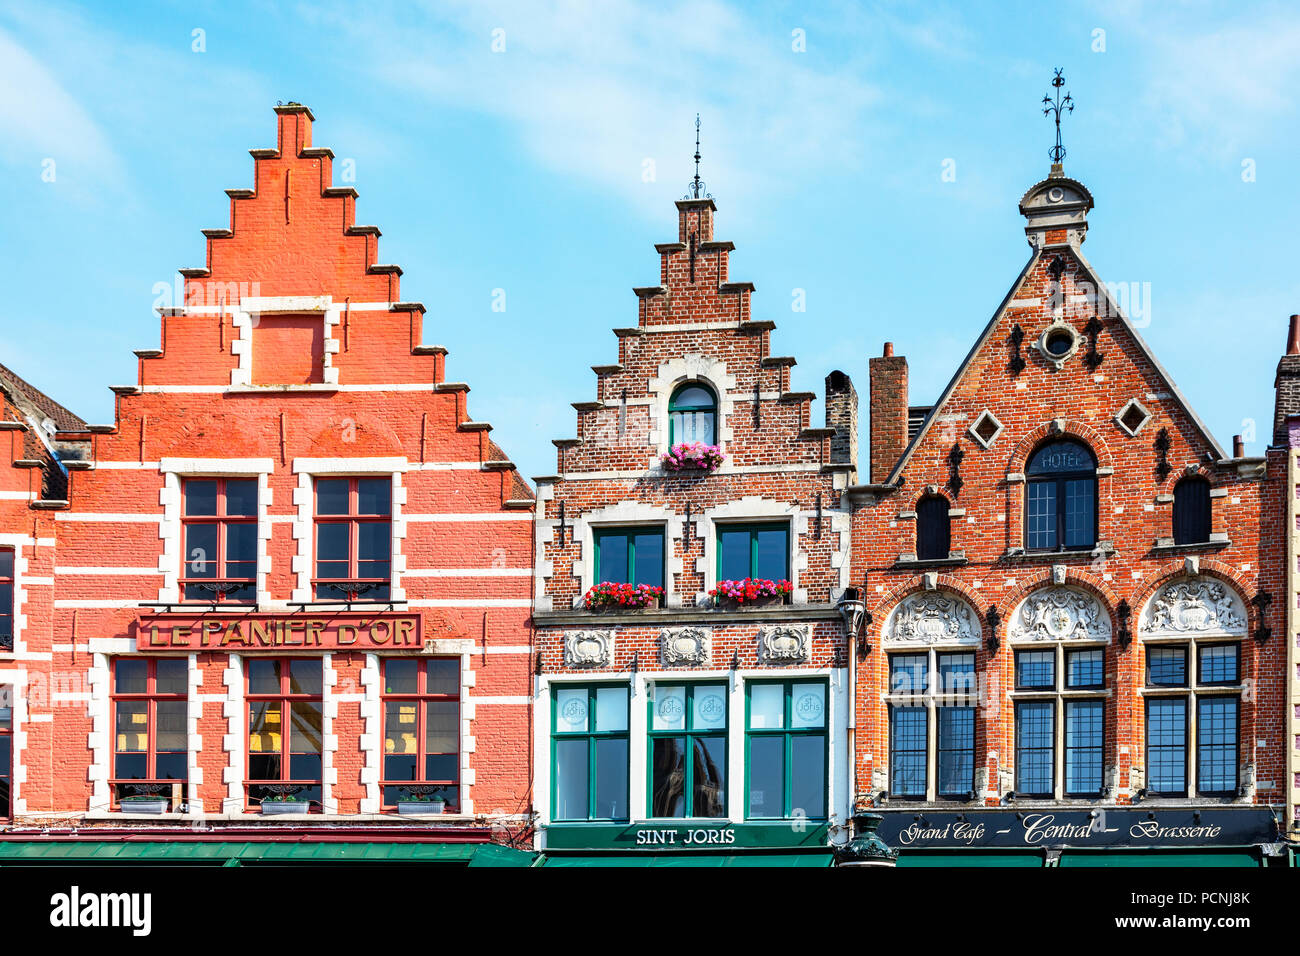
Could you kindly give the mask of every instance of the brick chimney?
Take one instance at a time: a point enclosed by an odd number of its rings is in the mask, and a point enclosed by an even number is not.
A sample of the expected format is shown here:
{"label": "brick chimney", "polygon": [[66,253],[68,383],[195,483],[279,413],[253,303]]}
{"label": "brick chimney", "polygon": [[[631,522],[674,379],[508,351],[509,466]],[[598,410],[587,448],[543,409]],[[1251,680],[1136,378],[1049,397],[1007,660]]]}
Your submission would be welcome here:
{"label": "brick chimney", "polygon": [[879,483],[884,481],[908,444],[908,367],[905,357],[894,355],[892,342],[884,345],[883,356],[869,359],[870,463],[870,482]]}
{"label": "brick chimney", "polygon": [[1300,315],[1291,315],[1288,340],[1286,352],[1279,361],[1275,378],[1275,409],[1273,425],[1273,445],[1279,447],[1288,446],[1288,438],[1286,421],[1288,417],[1300,415]]}
{"label": "brick chimney", "polygon": [[858,461],[858,398],[851,379],[843,371],[835,370],[825,378],[825,427],[836,429],[831,441],[831,463],[836,464],[852,464],[856,472]]}

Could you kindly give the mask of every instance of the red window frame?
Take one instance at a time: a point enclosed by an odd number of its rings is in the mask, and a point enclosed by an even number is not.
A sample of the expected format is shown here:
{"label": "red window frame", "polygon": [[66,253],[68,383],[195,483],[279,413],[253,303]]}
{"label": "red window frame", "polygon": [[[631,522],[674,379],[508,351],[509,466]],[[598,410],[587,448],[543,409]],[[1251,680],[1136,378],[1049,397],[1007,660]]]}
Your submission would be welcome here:
{"label": "red window frame", "polygon": [[14,602],[16,549],[10,548],[0,548],[0,589],[7,591],[7,596],[0,596],[0,652],[12,651],[14,647],[13,625],[15,614]]}
{"label": "red window frame", "polygon": [[[244,671],[245,711],[245,796],[247,809],[260,809],[262,800],[253,800],[252,793],[254,787],[283,787],[286,793],[295,789],[321,791],[323,783],[323,692],[295,693],[291,688],[292,663],[303,661],[314,663],[320,670],[322,692],[324,680],[324,663],[322,658],[259,658],[247,658]],[[294,778],[290,776],[293,762],[292,753],[288,748],[291,736],[289,725],[292,715],[292,704],[310,702],[319,704],[322,717],[321,762],[321,776],[314,779]],[[275,779],[253,778],[251,774],[251,739],[253,732],[252,714],[254,704],[269,703],[280,703],[280,777]],[[280,665],[280,691],[274,694],[252,692],[249,664],[255,661],[277,661]],[[320,812],[322,808],[319,797],[313,801],[309,793],[302,798],[309,801],[309,812]]]}
{"label": "red window frame", "polygon": [[[252,575],[245,577],[229,577],[226,568],[227,526],[239,524],[250,524],[256,526],[258,519],[256,512],[250,516],[227,514],[227,485],[229,481],[252,481],[256,487],[257,479],[245,477],[231,478],[207,476],[194,476],[183,479],[181,490],[181,524],[182,560],[179,587],[183,601],[194,603],[226,602],[244,604],[256,601],[231,599],[221,585],[252,585],[255,591],[257,578],[256,553]],[[196,525],[217,525],[216,553],[212,560],[216,567],[216,575],[211,577],[187,577],[186,572],[192,568],[188,548],[189,528]],[[187,515],[187,490],[193,482],[213,482],[217,484],[216,515]],[[210,599],[188,597],[188,585],[215,585]]]}
{"label": "red window frame", "polygon": [[[392,662],[403,658],[384,658],[381,691],[381,712],[383,716],[382,741],[388,741],[388,703],[393,702],[413,702],[416,706],[416,763],[418,778],[414,780],[395,780],[381,779],[381,807],[386,810],[395,809],[397,800],[389,800],[389,788],[411,787],[421,789],[437,787],[437,793],[447,790],[451,791],[451,798],[444,797],[447,807],[454,812],[459,809],[460,761],[461,744],[459,731],[462,714],[460,689],[461,663],[460,658],[435,658],[421,657],[416,659],[419,665],[417,671],[417,688],[415,693],[388,692],[387,669]],[[455,776],[451,779],[430,780],[427,776],[427,704],[433,702],[450,702],[456,704],[456,749],[445,753],[453,753],[455,757]],[[433,659],[450,661],[456,665],[455,693],[431,693],[428,688],[428,662]],[[386,746],[380,760],[387,757]],[[386,768],[386,762],[381,768],[382,777]]]}
{"label": "red window frame", "polygon": [[7,746],[7,757],[0,759],[0,781],[4,787],[3,799],[0,799],[0,820],[9,820],[12,816],[12,783],[13,771],[12,722],[13,688],[9,686],[0,687],[0,713],[5,714],[0,721],[0,738]]}
{"label": "red window frame", "polygon": [[[359,529],[362,524],[386,524],[390,531],[389,538],[391,543],[392,505],[391,477],[376,475],[349,476],[335,475],[316,476],[313,485],[313,539],[315,546],[312,587],[317,600],[328,600],[320,596],[320,588],[334,586],[347,593],[347,602],[373,600],[386,602],[392,599],[386,594],[375,597],[367,596],[370,591],[378,588],[391,589],[392,575],[392,552],[390,543],[388,559],[389,573],[387,577],[361,577],[359,567]],[[320,576],[320,558],[319,529],[326,524],[346,524],[348,528],[348,576],[344,578],[326,578]],[[389,510],[382,514],[361,513],[359,509],[359,483],[364,480],[386,480],[390,482]],[[344,481],[348,481],[348,512],[344,514],[321,514],[319,507],[319,487],[321,481]]]}
{"label": "red window frame", "polygon": [[[160,660],[185,662],[188,674],[188,658],[159,658],[123,657],[113,659],[110,677],[111,727],[113,742],[110,757],[112,763],[109,783],[112,809],[120,809],[120,789],[141,788],[140,795],[156,796],[173,804],[172,785],[181,784],[180,800],[184,800],[184,788],[188,781],[188,733],[184,775],[178,778],[162,778],[157,775],[157,762],[158,704],[164,702],[188,702],[188,680],[183,690],[176,692],[159,692],[157,688],[157,668]],[[143,778],[120,778],[116,776],[118,748],[117,739],[119,734],[118,713],[119,703],[146,703],[146,741],[145,756],[147,772]],[[118,667],[124,662],[143,663],[146,668],[146,689],[142,692],[119,692],[117,688]],[[126,753],[138,753],[138,751],[122,751]],[[185,714],[188,720],[188,705]]]}

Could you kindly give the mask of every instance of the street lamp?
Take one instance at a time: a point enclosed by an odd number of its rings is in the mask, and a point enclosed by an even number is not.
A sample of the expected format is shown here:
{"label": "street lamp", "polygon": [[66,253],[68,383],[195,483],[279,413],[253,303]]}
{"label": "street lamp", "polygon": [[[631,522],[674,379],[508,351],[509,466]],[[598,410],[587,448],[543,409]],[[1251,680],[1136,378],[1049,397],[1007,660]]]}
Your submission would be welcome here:
{"label": "street lamp", "polygon": [[868,612],[857,588],[846,588],[836,607],[843,621],[848,636],[856,642],[856,650],[859,658],[864,658],[872,649],[866,638],[863,626],[871,621],[871,616]]}

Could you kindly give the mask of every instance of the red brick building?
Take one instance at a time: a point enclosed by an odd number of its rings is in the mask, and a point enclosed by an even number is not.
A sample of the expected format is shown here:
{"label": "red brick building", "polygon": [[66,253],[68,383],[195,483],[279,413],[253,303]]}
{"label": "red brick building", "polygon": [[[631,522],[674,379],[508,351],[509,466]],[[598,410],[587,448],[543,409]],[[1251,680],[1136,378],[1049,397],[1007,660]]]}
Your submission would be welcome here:
{"label": "red brick building", "polygon": [[844,822],[848,806],[847,681],[843,628],[835,604],[847,582],[850,520],[846,492],[855,472],[856,400],[848,378],[837,372],[828,381],[828,428],[812,427],[809,394],[790,390],[791,358],[771,354],[774,323],[752,316],[753,285],[728,275],[733,243],[714,238],[715,202],[699,195],[678,202],[676,241],[658,244],[659,282],[636,290],[636,323],[617,330],[617,361],[595,367],[595,397],[577,403],[577,437],[557,441],[557,474],[537,478],[535,804],[547,863],[608,862],[608,853],[702,855],[700,862],[718,862],[717,852],[777,852],[785,861],[827,863],[827,828]]}
{"label": "red brick building", "polygon": [[870,480],[854,488],[852,577],[872,617],[868,653],[858,662],[856,799],[886,815],[880,834],[910,862],[1007,860],[1041,865],[1115,862],[1118,847],[1140,862],[1145,849],[1259,863],[1279,838],[1268,808],[1285,802],[1286,736],[1282,592],[1282,455],[1252,458],[1222,449],[1192,410],[1081,251],[1094,199],[1058,165],[1020,200],[1032,254],[935,404],[909,408],[907,361],[889,345],[871,363]]}
{"label": "red brick building", "polygon": [[[141,837],[217,841],[202,853],[240,857],[238,841],[297,838],[328,823],[354,826],[327,839],[358,844],[331,855],[368,859],[366,845],[405,840],[407,858],[492,862],[505,852],[476,847],[526,831],[530,816],[529,760],[532,492],[467,408],[468,385],[447,380],[445,348],[423,344],[423,305],[400,299],[400,267],[378,263],[378,228],[355,224],[356,190],[331,185],[331,150],[312,146],[312,112],[292,103],[277,109],[277,147],[254,150],[253,189],[231,189],[229,227],[207,230],[207,264],[184,271],[184,300],[161,310],[161,347],[140,350],[138,383],[116,388],[116,420],[100,427],[51,415],[51,427],[6,405],[0,571],[14,566],[14,650],[0,666],[15,694],[11,728],[15,770],[8,852],[28,852],[24,824],[76,829],[83,839],[68,853],[92,856],[122,827]],[[38,696],[37,676],[70,686]],[[47,450],[55,439],[64,446],[61,465]],[[252,855],[273,860],[283,849],[263,847]]]}

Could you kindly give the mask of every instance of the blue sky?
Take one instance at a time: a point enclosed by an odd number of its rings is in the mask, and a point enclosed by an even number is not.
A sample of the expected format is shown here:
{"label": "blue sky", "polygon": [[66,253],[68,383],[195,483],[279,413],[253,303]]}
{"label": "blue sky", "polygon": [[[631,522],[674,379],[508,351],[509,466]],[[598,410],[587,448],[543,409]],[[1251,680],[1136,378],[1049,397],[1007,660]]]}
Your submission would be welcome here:
{"label": "blue sky", "polygon": [[[158,345],[153,286],[204,260],[202,228],[227,226],[226,188],[252,186],[250,148],[274,145],[274,102],[300,100],[316,113],[315,143],[355,162],[359,221],[381,227],[380,260],[403,266],[402,297],[426,303],[426,343],[449,347],[448,378],[471,383],[470,407],[528,476],[554,472],[553,438],[574,435],[573,403],[594,397],[592,366],[616,360],[614,328],[635,323],[634,287],[658,280],[654,243],[676,239],[674,203],[690,180],[694,115],[703,115],[703,176],[719,207],[717,238],[735,241],[731,278],[756,282],[754,317],[776,320],[773,353],[797,356],[793,387],[821,392],[825,374],[837,366],[852,375],[865,402],[867,361],[889,339],[911,362],[912,404],[933,402],[1029,255],[1016,202],[1047,171],[1053,130],[1038,108],[1055,66],[1063,68],[1078,108],[1064,120],[1067,173],[1086,183],[1097,199],[1085,252],[1105,280],[1150,289],[1147,341],[1222,443],[1258,422],[1247,452],[1260,453],[1269,439],[1273,372],[1291,312],[1300,312],[1296,251],[1300,16],[1283,5],[1236,3],[771,4],[626,0],[606,3],[248,4],[0,4],[0,271],[7,289],[0,315],[0,359],[94,423],[112,420],[111,385],[135,381],[135,349]],[[506,312],[492,312],[493,289],[506,290]],[[803,289],[807,311],[791,309]]]}

